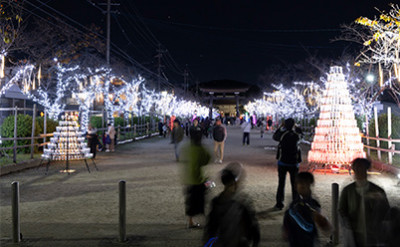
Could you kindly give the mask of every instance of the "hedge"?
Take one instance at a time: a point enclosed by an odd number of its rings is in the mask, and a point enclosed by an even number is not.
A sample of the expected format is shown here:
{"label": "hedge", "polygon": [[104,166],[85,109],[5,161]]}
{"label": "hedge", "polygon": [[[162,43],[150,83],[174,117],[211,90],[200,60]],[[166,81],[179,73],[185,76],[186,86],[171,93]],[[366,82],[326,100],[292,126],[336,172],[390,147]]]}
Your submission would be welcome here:
{"label": "hedge", "polygon": [[[18,114],[17,117],[17,137],[31,137],[32,129],[32,118],[30,115]],[[1,136],[4,138],[14,138],[14,115],[9,115],[11,116],[6,117],[0,129]],[[39,124],[39,122],[36,118],[36,126],[34,135],[37,136],[43,131]],[[27,145],[31,144],[31,140],[17,140],[17,146]],[[1,145],[3,147],[13,147],[13,141],[4,141]],[[30,151],[30,148],[21,148],[17,150],[20,153],[26,153]],[[35,143],[37,143],[38,139],[35,139]],[[12,150],[8,150],[9,152]]]}

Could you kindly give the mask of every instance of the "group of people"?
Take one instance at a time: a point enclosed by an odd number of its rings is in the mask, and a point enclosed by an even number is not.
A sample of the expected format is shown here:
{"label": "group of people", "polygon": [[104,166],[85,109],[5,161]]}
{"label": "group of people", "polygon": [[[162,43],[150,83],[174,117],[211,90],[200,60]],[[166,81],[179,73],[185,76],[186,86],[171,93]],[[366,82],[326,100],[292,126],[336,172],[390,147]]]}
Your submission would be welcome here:
{"label": "group of people", "polygon": [[[299,145],[302,136],[301,129],[296,125],[294,119],[288,118],[275,132],[272,138],[279,143],[277,153],[278,185],[274,210],[281,210],[285,207],[284,202],[284,191],[286,175],[289,172],[292,191],[292,200],[284,213],[283,224],[283,233],[290,246],[318,246],[318,228],[328,234],[332,232],[333,228],[327,218],[321,214],[321,206],[312,194],[312,187],[315,183],[313,174],[308,172],[299,172],[299,165],[302,160]],[[345,246],[400,246],[399,234],[395,232],[399,225],[399,209],[390,207],[384,190],[367,179],[367,171],[371,164],[367,159],[359,158],[353,161],[352,166],[355,182],[345,187],[341,193],[338,210],[343,228]],[[204,229],[204,246],[258,246],[260,239],[260,231],[255,210],[249,197],[240,190],[245,173],[242,165],[237,162],[231,162],[220,172],[220,178],[225,189],[211,201],[211,206]],[[198,228],[200,225],[194,221],[194,216],[205,213],[205,195],[207,188],[207,180],[202,170],[204,166],[210,162],[211,156],[201,142],[203,136],[202,129],[196,119],[190,129],[190,144],[183,153],[185,155],[183,167],[185,190],[185,210],[188,217],[187,228]],[[215,142],[214,151],[218,150],[217,163],[223,159],[223,152],[226,135],[226,128],[221,125],[221,121],[217,120],[215,124],[213,134]],[[242,123],[243,130],[249,126]],[[243,143],[247,137],[244,134]]]}
{"label": "group of people", "polygon": [[97,133],[97,129],[93,127],[90,123],[88,129],[86,136],[87,136],[88,144],[90,151],[93,155],[93,159],[96,158],[97,151],[98,151],[113,152],[115,151],[116,133],[114,126],[112,124],[108,124],[107,129],[107,131],[103,134],[102,138],[102,142],[99,141],[99,137]]}

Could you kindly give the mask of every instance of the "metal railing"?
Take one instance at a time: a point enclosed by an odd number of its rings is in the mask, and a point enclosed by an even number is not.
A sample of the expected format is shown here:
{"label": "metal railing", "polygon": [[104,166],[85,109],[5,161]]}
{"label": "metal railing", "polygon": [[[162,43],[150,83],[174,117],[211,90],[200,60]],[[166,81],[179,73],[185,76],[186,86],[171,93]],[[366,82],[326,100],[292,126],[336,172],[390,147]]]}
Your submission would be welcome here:
{"label": "metal railing", "polygon": [[[0,111],[9,111],[14,112],[14,130],[13,137],[0,137],[0,157],[10,157],[6,151],[13,150],[12,155],[13,163],[17,163],[18,150],[24,148],[30,148],[30,158],[33,159],[34,155],[35,147],[40,147],[44,146],[48,144],[48,137],[52,137],[54,133],[46,133],[47,129],[47,115],[45,111],[44,116],[44,124],[43,133],[36,136],[34,135],[36,127],[36,116],[37,110],[35,104],[33,108],[20,108],[16,107],[12,108],[0,108]],[[151,124],[148,122],[140,124],[135,124],[132,126],[118,126],[115,128],[117,133],[117,144],[122,144],[134,141],[149,136],[156,131],[155,124]],[[30,137],[18,137],[17,128],[15,128],[17,125],[17,118],[18,112],[32,111],[32,133]],[[5,141],[13,141],[13,145],[9,147],[2,147],[1,144]],[[18,145],[19,140],[30,140],[30,144]],[[98,133],[103,134],[107,132],[107,128],[97,128]],[[42,143],[34,142],[40,139],[44,139]]]}

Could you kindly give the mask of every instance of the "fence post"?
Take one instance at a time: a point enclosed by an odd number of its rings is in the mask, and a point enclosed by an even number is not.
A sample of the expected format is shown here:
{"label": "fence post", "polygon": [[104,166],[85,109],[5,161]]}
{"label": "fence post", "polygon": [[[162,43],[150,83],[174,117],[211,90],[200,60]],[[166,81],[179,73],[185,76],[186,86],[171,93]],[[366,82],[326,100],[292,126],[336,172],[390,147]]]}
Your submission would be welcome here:
{"label": "fence post", "polygon": [[122,242],[126,241],[126,182],[122,180],[122,181],[119,182],[119,241]]}
{"label": "fence post", "polygon": [[[375,130],[376,138],[379,138],[379,134],[378,119],[377,109],[378,108],[374,107],[374,111],[375,125]],[[379,150],[377,150],[378,158],[380,162],[381,160],[381,151]],[[376,140],[376,144],[378,149],[380,148],[380,141],[378,140]]]}
{"label": "fence post", "polygon": [[392,131],[391,111],[391,107],[388,107],[387,112],[388,110],[388,140],[389,138],[388,144],[388,148],[390,151],[388,153],[388,161],[391,166],[392,163],[392,155],[393,157],[392,148],[392,143],[391,139]]}
{"label": "fence post", "polygon": [[33,114],[32,112],[33,117],[32,118],[32,125],[31,142],[31,151],[30,158],[33,159],[34,147],[35,128],[36,124],[36,104],[34,104],[33,109]]}
{"label": "fence post", "polygon": [[369,127],[368,116],[366,113],[365,117],[366,125],[366,135],[367,139],[366,137],[367,147],[368,145],[367,151],[368,157],[370,157],[370,153],[369,142]]}
{"label": "fence post", "polygon": [[134,134],[133,139],[135,139],[137,131],[137,124],[134,124],[134,127],[133,132],[134,130],[133,134],[133,136]]}
{"label": "fence post", "polygon": [[336,183],[332,183],[332,218],[333,230],[332,237],[333,245],[337,245],[339,242],[339,228],[338,209],[339,189],[339,185]]}
{"label": "fence post", "polygon": [[16,163],[17,163],[17,158],[16,160],[17,152],[16,154],[17,148],[17,138],[16,140],[17,136],[17,114],[18,110],[16,105],[15,107],[14,118],[14,135],[13,156],[13,162]]}
{"label": "fence post", "polygon": [[12,229],[13,243],[17,243],[20,242],[20,222],[19,203],[19,182],[15,181],[11,183],[12,189]]}
{"label": "fence post", "polygon": [[44,117],[43,122],[44,120],[43,124],[44,128],[43,126],[43,135],[44,133],[43,143],[47,142],[46,141],[47,127],[47,112],[45,108],[44,113]]}
{"label": "fence post", "polygon": [[149,135],[149,122],[147,122],[146,125],[146,135]]}

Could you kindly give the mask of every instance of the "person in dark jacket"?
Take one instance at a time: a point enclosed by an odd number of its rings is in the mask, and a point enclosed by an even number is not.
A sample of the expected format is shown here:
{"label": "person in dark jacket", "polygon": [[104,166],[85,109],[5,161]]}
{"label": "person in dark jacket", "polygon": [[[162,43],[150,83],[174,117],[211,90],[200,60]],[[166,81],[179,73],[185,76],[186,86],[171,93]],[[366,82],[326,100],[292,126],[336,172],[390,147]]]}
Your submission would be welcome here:
{"label": "person in dark jacket", "polygon": [[89,124],[87,135],[88,143],[89,149],[90,147],[90,151],[93,155],[92,158],[95,159],[96,157],[97,150],[97,146],[99,143],[98,139],[97,130],[94,128]]}
{"label": "person in dark jacket", "polygon": [[292,198],[294,201],[297,197],[297,194],[295,184],[295,179],[299,169],[299,164],[301,161],[301,154],[299,146],[300,137],[298,133],[293,130],[295,126],[295,122],[293,118],[287,118],[284,122],[276,131],[273,135],[273,139],[279,142],[277,153],[278,165],[278,174],[279,182],[276,197],[276,203],[275,208],[281,210],[284,206],[283,202],[284,200],[284,189],[285,185],[286,175],[288,172],[290,175],[290,179],[292,190]]}
{"label": "person in dark jacket", "polygon": [[219,163],[222,164],[224,153],[224,144],[227,136],[227,132],[225,127],[222,125],[221,121],[222,120],[218,118],[213,129],[214,149],[214,153],[216,158],[215,163]]}
{"label": "person in dark jacket", "polygon": [[367,170],[371,167],[371,162],[364,158],[357,158],[352,163],[352,167],[354,174],[355,182],[348,185],[343,189],[340,196],[338,209],[342,222],[344,237],[344,246],[348,247],[369,246],[385,246],[383,242],[384,231],[382,231],[384,218],[390,207],[385,191],[377,185],[367,180]]}
{"label": "person in dark jacket", "polygon": [[162,137],[163,135],[163,124],[161,120],[161,118],[158,123],[159,136]]}
{"label": "person in dark jacket", "polygon": [[179,120],[175,119],[173,123],[173,128],[171,134],[171,141],[174,145],[174,146],[176,161],[179,161],[179,144],[183,139],[184,135],[184,131],[180,124]]}
{"label": "person in dark jacket", "polygon": [[211,210],[208,216],[203,239],[205,244],[216,239],[214,246],[244,247],[253,246],[253,247],[258,246],[260,239],[260,232],[258,222],[255,216],[255,211],[251,201],[247,195],[240,191],[240,185],[244,175],[244,171],[241,164],[236,162],[228,164],[221,172],[221,180],[224,185],[224,189],[222,193],[213,199],[211,205]]}

